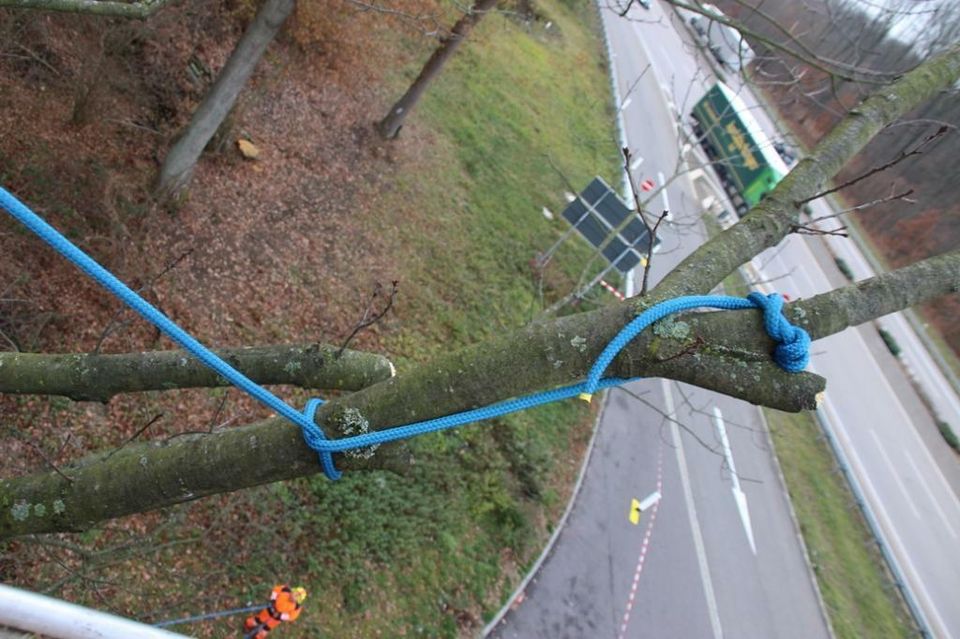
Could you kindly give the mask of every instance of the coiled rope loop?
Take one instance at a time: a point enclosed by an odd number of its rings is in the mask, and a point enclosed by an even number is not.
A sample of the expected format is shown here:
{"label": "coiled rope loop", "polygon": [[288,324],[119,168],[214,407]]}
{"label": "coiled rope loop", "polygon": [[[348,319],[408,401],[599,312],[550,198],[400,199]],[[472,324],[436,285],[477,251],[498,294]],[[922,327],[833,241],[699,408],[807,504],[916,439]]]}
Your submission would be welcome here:
{"label": "coiled rope loop", "polygon": [[207,366],[264,405],[300,427],[306,444],[317,453],[324,472],[332,481],[342,476],[333,463],[332,453],[374,446],[427,433],[436,432],[577,396],[587,400],[598,390],[632,381],[619,378],[603,378],[603,373],[619,352],[635,337],[654,322],[680,311],[706,307],[729,310],[759,308],[764,312],[764,329],[777,344],[773,356],[776,363],[789,372],[801,372],[808,362],[810,338],[806,331],[789,323],[782,313],[783,299],[779,294],[764,295],[754,291],[746,299],[724,296],[687,296],[665,301],[650,307],[629,323],[609,342],[591,368],[584,382],[531,394],[486,406],[419,422],[329,441],[314,420],[316,409],[324,403],[321,399],[310,399],[301,413],[221,359],[78,248],[3,188],[0,188],[0,206],[79,268]]}

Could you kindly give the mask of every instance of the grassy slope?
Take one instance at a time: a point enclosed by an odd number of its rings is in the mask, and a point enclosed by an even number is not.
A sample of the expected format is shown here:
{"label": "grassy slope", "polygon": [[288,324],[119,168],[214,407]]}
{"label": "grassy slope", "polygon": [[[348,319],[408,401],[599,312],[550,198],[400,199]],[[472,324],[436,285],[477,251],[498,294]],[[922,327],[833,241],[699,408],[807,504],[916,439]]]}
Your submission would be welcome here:
{"label": "grassy slope", "polygon": [[821,591],[837,637],[844,638],[875,637],[910,637],[916,633],[855,502],[812,415],[784,413],[766,409],[766,415],[789,492]]}
{"label": "grassy slope", "polygon": [[[589,4],[578,13],[546,1],[541,8],[555,24],[548,33],[540,20],[528,30],[500,16],[489,17],[431,90],[402,135],[431,137],[428,171],[399,177],[395,194],[398,202],[417,201],[418,211],[398,229],[404,243],[415,246],[404,289],[403,327],[387,346],[404,368],[434,353],[528,321],[538,299],[528,260],[555,240],[564,223],[545,221],[540,208],[562,209],[563,182],[546,159],[548,154],[578,186],[599,172],[609,180],[617,171],[616,145],[607,103],[609,94],[595,19]],[[309,554],[290,568],[312,589],[312,612],[291,628],[300,636],[372,637],[401,635],[439,637],[471,634],[492,614],[538,550],[562,502],[563,487],[578,462],[575,452],[589,433],[589,412],[572,402],[413,442],[418,461],[408,476],[354,474],[332,486],[319,477],[269,489],[289,504],[288,526],[310,538]],[[571,285],[588,253],[577,241],[560,251],[546,294],[560,294]],[[271,574],[272,566],[246,566],[247,572]]]}

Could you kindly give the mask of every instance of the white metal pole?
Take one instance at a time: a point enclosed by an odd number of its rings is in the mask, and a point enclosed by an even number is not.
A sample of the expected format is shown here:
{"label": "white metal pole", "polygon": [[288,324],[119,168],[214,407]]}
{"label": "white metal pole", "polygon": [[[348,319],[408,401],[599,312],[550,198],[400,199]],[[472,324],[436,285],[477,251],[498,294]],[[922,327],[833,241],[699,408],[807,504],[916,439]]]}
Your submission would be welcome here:
{"label": "white metal pole", "polygon": [[138,622],[27,591],[0,584],[0,625],[37,634],[54,639],[185,639],[185,635],[178,634],[143,624]]}

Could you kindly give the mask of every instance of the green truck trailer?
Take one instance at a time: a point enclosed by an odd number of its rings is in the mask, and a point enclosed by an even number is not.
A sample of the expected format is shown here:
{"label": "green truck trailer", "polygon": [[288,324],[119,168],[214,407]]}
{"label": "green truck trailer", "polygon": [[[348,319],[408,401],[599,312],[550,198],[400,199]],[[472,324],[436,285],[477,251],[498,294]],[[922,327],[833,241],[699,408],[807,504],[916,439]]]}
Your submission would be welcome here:
{"label": "green truck trailer", "polygon": [[722,82],[718,82],[694,106],[691,113],[694,132],[712,163],[738,213],[742,215],[756,204],[788,173],[789,169],[740,97]]}

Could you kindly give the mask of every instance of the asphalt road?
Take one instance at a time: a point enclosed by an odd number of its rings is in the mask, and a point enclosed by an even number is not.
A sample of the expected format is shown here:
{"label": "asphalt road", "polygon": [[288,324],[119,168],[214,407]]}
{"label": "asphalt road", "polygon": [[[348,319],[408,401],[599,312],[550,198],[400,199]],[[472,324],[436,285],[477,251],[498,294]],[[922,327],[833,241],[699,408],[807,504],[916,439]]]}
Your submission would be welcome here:
{"label": "asphalt road", "polygon": [[[523,599],[490,635],[499,637],[824,637],[828,635],[759,412],[745,403],[699,389],[646,379],[629,387],[641,400],[621,390],[612,391],[579,497],[553,551],[523,595]],[[673,174],[679,158],[674,118],[661,96],[661,76],[646,67],[649,59],[637,42],[633,24],[618,20],[606,21],[618,71],[627,139],[636,156],[644,158],[634,176],[638,180]],[[667,186],[667,202],[676,204],[675,220],[663,234],[664,248],[657,257],[652,278],[656,281],[705,239],[689,185],[681,180]],[[636,524],[629,519],[633,500],[642,501],[657,490],[663,497],[644,511]],[[731,459],[746,502],[749,523],[745,523],[735,495]],[[720,412],[729,455],[725,456],[715,406]],[[653,203],[664,202],[662,193],[653,193]]]}
{"label": "asphalt road", "polygon": [[[580,495],[548,559],[491,637],[815,637],[828,635],[763,425],[755,408],[733,399],[679,385],[645,380],[632,388],[643,400],[612,390]],[[932,423],[902,369],[884,349],[874,329],[868,326],[816,342],[812,367],[830,380],[822,415],[837,436],[928,623],[937,636],[960,636],[960,608],[950,604],[960,585],[960,562],[953,561],[960,521],[960,473],[938,439],[920,436]],[[628,143],[637,158],[636,180],[671,175],[680,164],[677,121],[714,81],[696,57],[698,50],[673,14],[655,3],[649,12],[635,7],[629,22],[605,15],[623,101],[621,105]],[[776,289],[805,298],[840,284],[822,239],[794,238],[752,262],[759,279],[775,279]],[[650,205],[671,204],[676,218],[664,234],[664,249],[655,262],[654,282],[703,241],[690,182],[680,178],[652,197]],[[957,425],[956,398],[901,318],[892,315],[901,344],[911,351],[910,362],[941,414]],[[663,497],[631,523],[631,500],[642,500],[657,489]],[[870,271],[847,242],[838,250],[862,278]],[[749,526],[736,501],[735,483],[745,496]],[[713,408],[720,409],[727,447]],[[681,426],[663,417],[671,413]],[[730,471],[735,459],[737,483]],[[744,90],[749,105],[757,102]]]}

